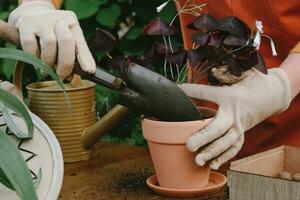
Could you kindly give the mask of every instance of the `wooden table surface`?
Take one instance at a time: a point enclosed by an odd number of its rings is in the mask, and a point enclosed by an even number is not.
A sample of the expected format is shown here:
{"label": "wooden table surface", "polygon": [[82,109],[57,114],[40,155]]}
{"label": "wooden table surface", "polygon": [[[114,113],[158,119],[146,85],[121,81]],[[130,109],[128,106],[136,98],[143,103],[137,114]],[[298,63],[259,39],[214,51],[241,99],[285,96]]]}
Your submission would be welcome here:
{"label": "wooden table surface", "polygon": [[190,198],[173,198],[161,196],[151,191],[146,185],[145,181],[150,175],[154,174],[153,166],[150,157],[149,152],[146,148],[133,146],[116,144],[104,142],[101,142],[95,146],[91,160],[73,163],[69,164],[65,164],[65,171],[63,184],[59,199],[62,200],[139,200],[165,200],[178,199],[211,200],[225,200],[227,195],[224,188],[219,192],[215,194],[202,197]]}

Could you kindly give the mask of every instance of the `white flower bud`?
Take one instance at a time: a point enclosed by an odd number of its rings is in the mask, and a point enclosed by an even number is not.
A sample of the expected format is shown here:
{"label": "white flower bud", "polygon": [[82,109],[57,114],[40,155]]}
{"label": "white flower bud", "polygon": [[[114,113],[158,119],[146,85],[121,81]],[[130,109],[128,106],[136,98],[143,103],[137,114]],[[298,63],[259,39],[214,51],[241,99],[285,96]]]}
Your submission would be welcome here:
{"label": "white flower bud", "polygon": [[255,20],[255,25],[257,30],[262,34],[263,32],[263,28],[262,21]]}
{"label": "white flower bud", "polygon": [[163,8],[171,1],[169,0],[165,2],[164,3],[157,7],[156,8],[156,12],[159,13],[163,10]]}
{"label": "white flower bud", "polygon": [[256,48],[256,50],[258,50],[260,46],[261,40],[261,35],[259,31],[257,31],[253,42],[252,46]]}
{"label": "white flower bud", "polygon": [[272,54],[274,57],[278,55],[276,50],[274,41],[271,39],[270,42],[272,53]]}

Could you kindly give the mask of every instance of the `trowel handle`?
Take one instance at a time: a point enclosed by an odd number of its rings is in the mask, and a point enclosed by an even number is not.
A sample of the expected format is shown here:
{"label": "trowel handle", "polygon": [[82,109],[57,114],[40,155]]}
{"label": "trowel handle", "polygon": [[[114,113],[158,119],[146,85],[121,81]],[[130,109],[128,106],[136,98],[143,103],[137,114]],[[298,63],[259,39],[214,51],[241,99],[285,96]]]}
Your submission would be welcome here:
{"label": "trowel handle", "polygon": [[128,111],[127,107],[121,105],[117,105],[90,128],[86,130],[83,136],[82,140],[82,144],[85,149],[90,149],[94,144],[98,142],[101,137],[112,129],[115,125],[119,123],[119,122]]}
{"label": "trowel handle", "polygon": [[96,71],[97,72],[93,75],[87,74],[82,71],[79,65],[75,65],[74,73],[81,75],[82,77],[87,79],[95,83],[111,89],[116,90],[120,90],[125,86],[123,81],[119,78],[116,77],[109,73],[101,67],[97,66]]}
{"label": "trowel handle", "polygon": [[20,46],[19,33],[18,29],[15,27],[9,24],[2,20],[0,20],[0,38],[13,44],[17,46]]}

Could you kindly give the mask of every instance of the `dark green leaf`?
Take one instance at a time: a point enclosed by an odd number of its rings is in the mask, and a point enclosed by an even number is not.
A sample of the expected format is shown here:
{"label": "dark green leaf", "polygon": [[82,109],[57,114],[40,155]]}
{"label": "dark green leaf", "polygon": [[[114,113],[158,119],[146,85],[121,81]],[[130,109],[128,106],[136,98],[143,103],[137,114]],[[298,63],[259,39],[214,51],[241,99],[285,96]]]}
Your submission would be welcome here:
{"label": "dark green leaf", "polygon": [[117,4],[111,4],[110,6],[102,8],[100,10],[96,17],[96,20],[101,24],[109,27],[113,27],[115,24],[116,20],[119,16],[121,12],[121,9],[119,5]]}
{"label": "dark green leaf", "polygon": [[140,27],[132,27],[128,32],[126,35],[126,39],[131,40],[133,40],[139,37],[142,31],[142,28]]}
{"label": "dark green leaf", "polygon": [[7,11],[3,11],[5,12],[1,12],[0,15],[0,19],[2,20],[6,20],[8,18],[9,14],[9,12]]}
{"label": "dark green leaf", "polygon": [[175,3],[170,3],[159,13],[159,17],[166,21],[171,22],[171,21],[176,14],[177,10],[176,11]]}
{"label": "dark green leaf", "polygon": [[95,14],[99,10],[99,6],[107,3],[107,0],[70,0],[66,0],[65,5],[66,9],[74,11],[77,16],[79,20],[87,18]]}
{"label": "dark green leaf", "polygon": [[[3,59],[3,63],[4,64],[0,65],[0,69],[1,73],[5,76],[5,80],[11,80],[12,76],[14,72],[16,62],[15,60],[7,59]],[[15,48],[15,46],[7,42],[6,42],[4,46],[7,47],[11,48]]]}

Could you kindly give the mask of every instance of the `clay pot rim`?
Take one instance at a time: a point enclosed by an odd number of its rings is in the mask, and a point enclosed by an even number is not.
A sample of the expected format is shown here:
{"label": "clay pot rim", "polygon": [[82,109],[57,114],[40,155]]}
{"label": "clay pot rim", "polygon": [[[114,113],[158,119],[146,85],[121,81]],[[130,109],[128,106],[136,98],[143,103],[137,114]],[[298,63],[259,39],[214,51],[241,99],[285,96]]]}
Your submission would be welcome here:
{"label": "clay pot rim", "polygon": [[[44,92],[62,92],[62,89],[60,88],[55,89],[51,88],[48,88],[46,87],[58,85],[56,81],[41,81],[39,82],[32,83],[26,86],[26,89],[31,91]],[[66,91],[76,91],[83,90],[91,88],[93,88],[97,85],[96,84],[90,81],[86,80],[82,80],[83,85],[81,86],[72,88],[72,87],[65,88]],[[63,85],[67,85],[69,84],[65,84]]]}
{"label": "clay pot rim", "polygon": [[152,127],[156,129],[168,129],[166,128],[171,127],[174,129],[179,129],[184,130],[181,132],[171,132],[173,131],[168,132],[168,131],[163,134],[157,134],[155,131],[151,133],[143,131],[143,135],[145,139],[149,142],[165,144],[179,144],[183,145],[186,144],[187,139],[191,136],[191,133],[184,131],[185,128],[186,127],[190,126],[199,128],[197,131],[203,128],[209,124],[214,118],[213,116],[215,115],[216,111],[212,109],[206,108],[202,108],[201,106],[200,110],[205,112],[202,113],[206,116],[210,116],[209,118],[202,120],[187,121],[177,122],[170,122],[154,120],[145,118],[141,120],[142,126],[143,127]]}
{"label": "clay pot rim", "polygon": [[[145,139],[149,142],[165,144],[178,144],[185,145],[187,140],[191,135],[191,133],[183,133],[185,132],[178,133],[170,132],[163,134],[151,133],[145,133],[143,130],[143,135]],[[201,120],[189,121],[181,123],[177,123],[171,122],[170,123],[166,122],[162,122],[151,120],[142,120],[142,126],[154,127],[163,128],[171,127],[171,126],[176,129],[184,129],[185,127],[190,125],[195,126],[196,123],[198,127],[198,130],[200,130],[210,123],[213,118],[207,118],[209,119]]]}
{"label": "clay pot rim", "polygon": [[156,120],[157,119],[152,119],[145,117],[143,117],[141,121],[146,124],[150,126],[155,126],[159,125],[163,127],[167,126],[171,126],[169,125],[172,124],[172,126],[177,126],[188,125],[192,123],[198,122],[202,122],[208,119],[212,118],[216,115],[217,111],[214,109],[206,107],[196,107],[198,108],[200,112],[202,112],[204,119],[199,120],[185,121],[179,121],[175,122]]}

